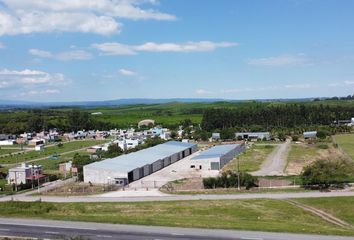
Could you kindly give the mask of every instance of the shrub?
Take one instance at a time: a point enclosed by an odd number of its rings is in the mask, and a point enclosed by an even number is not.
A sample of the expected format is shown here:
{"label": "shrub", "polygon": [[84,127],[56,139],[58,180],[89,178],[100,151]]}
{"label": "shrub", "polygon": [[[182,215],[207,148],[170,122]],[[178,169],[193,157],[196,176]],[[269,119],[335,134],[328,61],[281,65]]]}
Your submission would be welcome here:
{"label": "shrub", "polygon": [[334,160],[325,160],[321,159],[323,160],[318,160],[314,162],[310,165],[304,168],[303,172],[301,173],[300,177],[305,188],[310,186],[310,187],[314,186],[323,189],[327,189],[332,185],[336,185],[344,183],[350,181],[350,177],[354,175],[354,167],[353,163],[348,161],[344,159]]}
{"label": "shrub", "polygon": [[[221,188],[236,188],[238,185],[238,175],[236,172],[228,171],[224,172],[219,176],[215,178],[214,177],[204,178],[203,181],[204,188],[208,189]],[[240,186],[245,187],[248,189],[257,186],[258,179],[255,177],[245,172],[240,172]]]}
{"label": "shrub", "polygon": [[327,144],[319,144],[317,147],[321,149],[328,149],[329,148]]}

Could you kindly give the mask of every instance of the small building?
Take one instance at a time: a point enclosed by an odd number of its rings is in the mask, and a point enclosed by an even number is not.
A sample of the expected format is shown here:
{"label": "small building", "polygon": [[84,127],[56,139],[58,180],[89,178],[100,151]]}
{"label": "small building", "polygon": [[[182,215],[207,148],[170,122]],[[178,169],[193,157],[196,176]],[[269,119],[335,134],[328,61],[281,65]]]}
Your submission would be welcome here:
{"label": "small building", "polygon": [[7,177],[8,184],[16,184],[14,185],[26,184],[30,183],[34,181],[37,181],[46,177],[43,173],[43,170],[41,165],[27,165],[24,163],[19,167],[17,167],[9,169],[9,173]]}
{"label": "small building", "polygon": [[220,133],[212,133],[212,138],[211,136],[212,141],[216,141],[220,140],[221,136],[220,138]]}
{"label": "small building", "polygon": [[8,139],[10,140],[1,140],[0,142],[0,146],[8,146],[16,144],[16,140],[12,140]]}
{"label": "small building", "polygon": [[255,140],[269,140],[271,139],[271,135],[270,132],[237,132],[239,133],[235,133],[235,135],[236,139],[240,139]]}
{"label": "small building", "polygon": [[72,161],[70,161],[68,162],[59,164],[59,172],[65,173],[66,172],[71,172],[72,166]]}
{"label": "small building", "polygon": [[151,119],[147,119],[143,120],[138,123],[138,127],[141,128],[143,126],[147,127],[155,125],[155,121]]}
{"label": "small building", "polygon": [[28,142],[28,145],[31,146],[43,145],[45,144],[45,140],[43,139],[39,139],[35,138],[37,139],[33,139]]}
{"label": "small building", "polygon": [[221,145],[215,146],[209,149],[202,152],[197,156],[196,156],[191,159],[192,161],[191,168],[209,170],[219,170],[223,168],[227,163],[233,159],[238,155],[244,151],[245,151],[245,144],[227,144],[225,145]]}
{"label": "small building", "polygon": [[38,145],[35,146],[35,151],[44,151],[44,145],[42,144]]}
{"label": "small building", "polygon": [[308,131],[303,133],[304,139],[312,139],[317,137],[317,131]]}
{"label": "small building", "polygon": [[87,148],[86,152],[87,151],[89,153],[97,153],[98,151],[102,151],[102,146],[94,146]]}
{"label": "small building", "polygon": [[150,148],[144,149],[133,153],[121,155],[117,157],[89,164],[83,167],[84,178],[84,182],[89,182],[99,184],[104,184],[111,183],[119,185],[124,185],[142,178],[182,159],[197,151],[197,144],[185,143],[174,141],[170,141]]}

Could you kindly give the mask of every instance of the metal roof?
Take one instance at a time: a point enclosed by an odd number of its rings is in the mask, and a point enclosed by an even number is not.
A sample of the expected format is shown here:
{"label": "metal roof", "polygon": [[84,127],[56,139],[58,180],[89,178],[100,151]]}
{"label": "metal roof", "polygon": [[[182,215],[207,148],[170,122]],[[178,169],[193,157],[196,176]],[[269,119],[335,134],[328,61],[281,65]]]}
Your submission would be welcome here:
{"label": "metal roof", "polygon": [[141,167],[147,164],[150,164],[156,161],[164,158],[169,157],[176,153],[186,150],[196,145],[189,143],[174,141],[170,141],[165,143],[149,148],[128,154],[126,154],[113,158],[97,162],[84,166],[86,168],[96,168],[112,170],[117,171],[122,173],[126,173],[139,167]]}
{"label": "metal roof", "polygon": [[241,144],[229,144],[225,145],[221,145],[215,146],[209,149],[202,152],[197,156],[193,157],[192,160],[196,160],[208,158],[217,158],[221,157],[238,147]]}

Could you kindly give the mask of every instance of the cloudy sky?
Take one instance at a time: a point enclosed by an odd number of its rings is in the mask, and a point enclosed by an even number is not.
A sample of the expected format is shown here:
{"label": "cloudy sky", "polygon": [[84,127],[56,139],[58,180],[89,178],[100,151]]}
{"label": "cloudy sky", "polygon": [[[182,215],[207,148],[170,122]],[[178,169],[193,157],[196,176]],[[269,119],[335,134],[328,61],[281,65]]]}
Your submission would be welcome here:
{"label": "cloudy sky", "polygon": [[0,100],[58,101],[103,100],[125,98],[210,98],[243,99],[316,97],[354,94],[354,1],[348,0],[297,0],[161,0],[0,0]]}

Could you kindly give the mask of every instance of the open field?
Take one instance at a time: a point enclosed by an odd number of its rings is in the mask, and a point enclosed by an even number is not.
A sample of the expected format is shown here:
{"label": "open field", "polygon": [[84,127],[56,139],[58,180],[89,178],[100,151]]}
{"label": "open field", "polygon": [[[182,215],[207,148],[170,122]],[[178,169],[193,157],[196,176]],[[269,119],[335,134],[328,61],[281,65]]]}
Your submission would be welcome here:
{"label": "open field", "polygon": [[343,235],[350,235],[354,236],[354,230],[342,228],[327,222],[319,217],[303,210],[286,202],[278,200],[220,200],[204,201],[200,200],[194,201],[158,202],[122,203],[53,203],[35,202],[31,203],[23,202],[6,202],[0,203],[1,212],[1,216],[6,217],[21,217],[36,218],[79,221],[86,221],[112,223],[169,226],[210,228],[227,229],[254,230],[285,232],[322,234]]}
{"label": "open field", "polygon": [[354,204],[354,198],[352,197],[334,197],[332,198],[319,198],[297,199],[296,201],[300,202],[324,211],[340,219],[345,221],[350,224],[354,226],[354,210],[353,212]]}
{"label": "open field", "polygon": [[20,148],[16,148],[18,149],[14,148],[9,149],[5,148],[7,149],[0,148],[0,156],[3,155],[16,152],[20,152],[21,150]]}
{"label": "open field", "polygon": [[101,144],[107,142],[106,140],[85,140],[83,141],[75,141],[63,143],[63,147],[53,146],[49,147],[45,147],[45,150],[40,152],[36,151],[31,151],[20,154],[17,154],[12,156],[0,157],[0,164],[9,164],[20,163],[20,162],[33,160],[39,158],[48,157],[55,154],[59,154],[64,153],[69,151],[73,151],[99,144]]}
{"label": "open field", "polygon": [[300,174],[303,168],[304,167],[319,159],[337,159],[345,156],[336,148],[332,144],[328,143],[320,143],[314,144],[298,143],[300,144],[291,143],[291,148],[289,153],[286,167],[285,172],[290,175],[296,175]]}
{"label": "open field", "polygon": [[334,136],[334,139],[341,149],[346,153],[353,159],[354,159],[354,134],[340,134],[342,135],[338,135]]}
{"label": "open field", "polygon": [[240,171],[244,171],[249,172],[260,170],[259,169],[263,162],[267,157],[273,150],[274,149],[274,145],[258,145],[254,144],[251,148],[246,150],[246,152],[242,153],[238,158],[231,161],[223,168],[224,171],[228,170],[237,171],[237,163],[239,160],[240,167]]}

